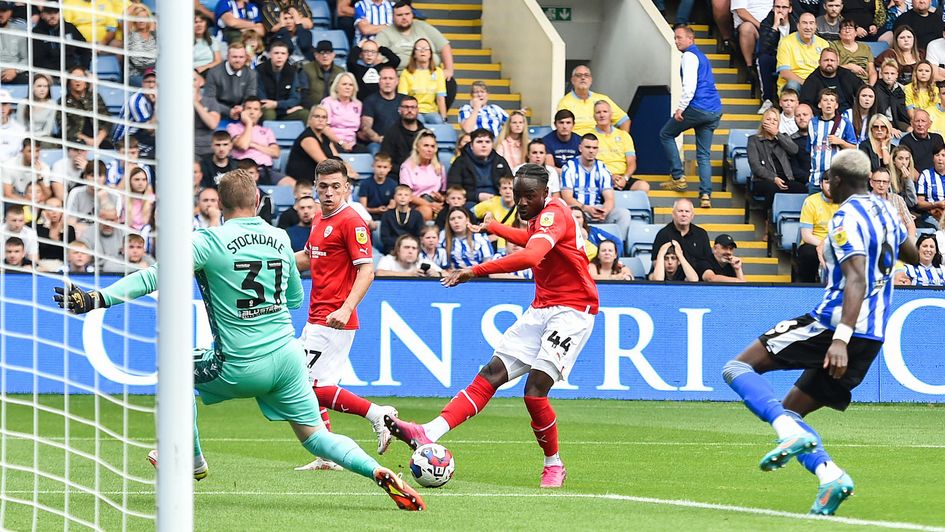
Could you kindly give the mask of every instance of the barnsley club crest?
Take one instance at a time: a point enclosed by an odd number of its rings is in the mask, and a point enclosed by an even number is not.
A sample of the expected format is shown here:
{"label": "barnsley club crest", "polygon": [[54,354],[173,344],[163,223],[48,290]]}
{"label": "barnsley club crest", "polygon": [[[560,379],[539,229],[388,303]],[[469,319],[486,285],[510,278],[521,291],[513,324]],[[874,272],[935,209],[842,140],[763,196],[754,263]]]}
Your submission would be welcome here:
{"label": "barnsley club crest", "polygon": [[326,227],[324,231],[323,238],[327,238],[331,233],[333,229],[333,227],[329,225],[329,226]]}
{"label": "barnsley club crest", "polygon": [[356,241],[360,244],[366,244],[368,239],[367,231],[365,227],[355,227],[355,233]]}

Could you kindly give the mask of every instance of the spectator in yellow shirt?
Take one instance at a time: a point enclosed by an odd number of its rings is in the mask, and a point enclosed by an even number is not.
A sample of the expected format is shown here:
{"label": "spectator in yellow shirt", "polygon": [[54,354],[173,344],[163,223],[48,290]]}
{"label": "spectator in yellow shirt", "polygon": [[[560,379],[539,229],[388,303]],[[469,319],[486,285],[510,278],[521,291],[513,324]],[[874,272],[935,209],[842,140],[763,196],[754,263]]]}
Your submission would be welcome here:
{"label": "spectator in yellow shirt", "polygon": [[806,79],[819,65],[821,51],[830,46],[827,41],[816,35],[816,17],[810,13],[804,13],[798,18],[797,31],[779,40],[777,55],[778,91],[786,87],[792,88],[800,93],[801,87]]}
{"label": "spectator in yellow shirt", "polygon": [[420,120],[426,124],[439,124],[446,123],[447,114],[446,97],[446,80],[443,70],[433,63],[431,43],[425,39],[418,39],[414,44],[412,54],[407,66],[401,75],[398,86],[398,93],[413,96],[417,99],[419,106]]}
{"label": "spectator in yellow shirt", "polygon": [[606,95],[592,92],[590,88],[593,81],[589,67],[581,65],[573,69],[571,79],[573,90],[565,95],[558,103],[557,110],[568,109],[575,115],[573,133],[580,137],[585,134],[593,132],[596,124],[594,116],[594,103],[600,100],[606,101],[610,104],[613,111],[612,124],[625,131],[630,132],[630,120],[626,113]]}
{"label": "spectator in yellow shirt", "polygon": [[[499,194],[492,197],[475,205],[473,210],[476,217],[481,220],[485,217],[486,213],[491,213],[495,220],[508,226],[514,227],[518,217],[513,214],[509,215],[509,211],[514,207],[513,182],[513,178],[508,176],[504,176],[499,178],[498,182],[499,186]],[[506,244],[505,239],[499,238],[496,240],[498,249],[504,249]],[[491,240],[495,236],[490,234],[489,237]]]}
{"label": "spectator in yellow shirt", "polygon": [[819,276],[820,267],[824,264],[823,252],[824,242],[828,232],[828,226],[833,216],[839,209],[839,205],[832,202],[828,178],[829,172],[824,172],[821,184],[822,192],[808,196],[802,206],[800,221],[800,235],[802,243],[797,249],[798,271],[798,281],[816,283]]}
{"label": "spectator in yellow shirt", "polygon": [[633,177],[637,164],[634,144],[630,133],[618,128],[614,128],[612,124],[613,113],[610,104],[603,100],[598,100],[594,106],[594,115],[596,122],[596,128],[594,132],[597,136],[599,141],[599,150],[596,159],[603,162],[612,175],[614,189],[619,190],[634,190],[647,191],[651,188],[647,182]]}
{"label": "spectator in yellow shirt", "polygon": [[62,0],[62,15],[64,19],[74,25],[88,42],[94,42],[101,45],[122,46],[121,42],[118,38],[122,16],[124,12],[124,2],[117,0]]}

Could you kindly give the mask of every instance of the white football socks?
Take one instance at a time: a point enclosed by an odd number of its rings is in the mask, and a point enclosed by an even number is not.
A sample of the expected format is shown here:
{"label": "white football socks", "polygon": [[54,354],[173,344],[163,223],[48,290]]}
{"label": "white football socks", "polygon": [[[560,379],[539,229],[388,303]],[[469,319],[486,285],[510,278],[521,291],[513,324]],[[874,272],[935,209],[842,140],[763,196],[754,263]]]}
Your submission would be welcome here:
{"label": "white football socks", "polygon": [[563,466],[563,462],[560,458],[559,453],[555,453],[554,455],[550,456],[544,456],[544,467],[553,466]]}
{"label": "white football socks", "polygon": [[368,411],[365,416],[366,419],[372,423],[374,423],[381,419],[385,412],[381,408],[379,405],[372,403]]}
{"label": "white football socks", "polygon": [[816,468],[815,473],[821,485],[837,480],[843,475],[843,470],[838,467],[833,461],[828,461],[821,464]]}
{"label": "white football socks", "polygon": [[806,432],[797,422],[794,418],[785,414],[781,414],[770,423],[776,432],[779,439],[783,439],[789,437],[798,435]]}
{"label": "white football socks", "polygon": [[427,423],[422,425],[423,428],[427,436],[431,441],[436,442],[446,434],[450,429],[449,425],[445,419],[441,416],[439,416]]}

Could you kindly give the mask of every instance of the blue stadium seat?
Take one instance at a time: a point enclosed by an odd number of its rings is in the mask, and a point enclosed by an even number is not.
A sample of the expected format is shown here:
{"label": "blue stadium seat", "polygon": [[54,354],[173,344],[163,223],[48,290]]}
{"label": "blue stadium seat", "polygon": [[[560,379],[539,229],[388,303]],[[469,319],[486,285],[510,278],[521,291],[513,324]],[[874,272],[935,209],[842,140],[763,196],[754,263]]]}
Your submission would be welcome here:
{"label": "blue stadium seat", "polygon": [[653,222],[653,211],[647,193],[643,191],[615,191],[614,196],[615,208],[623,208],[629,210],[633,219],[640,220],[648,224]]}
{"label": "blue stadium seat", "polygon": [[640,256],[635,257],[620,257],[619,261],[630,269],[635,279],[640,280],[645,280],[648,274],[649,267],[649,263],[645,264]]}
{"label": "blue stadium seat", "polygon": [[110,55],[101,55],[96,58],[95,69],[98,79],[118,82],[122,81],[121,66],[116,56]]}
{"label": "blue stadium seat", "polygon": [[348,42],[346,34],[341,30],[313,30],[312,35],[314,44],[322,40],[327,40],[331,42],[336,55],[336,60],[346,60],[350,46]]}
{"label": "blue stadium seat", "polygon": [[435,134],[439,151],[447,151],[452,153],[455,149],[458,139],[458,135],[456,129],[450,124],[431,124],[423,126],[431,130]]}
{"label": "blue stadium seat", "polygon": [[18,100],[22,99],[26,99],[29,97],[30,87],[28,84],[4,84],[3,88],[10,92],[11,97]]}
{"label": "blue stadium seat", "polygon": [[317,28],[329,29],[331,26],[331,12],[328,3],[324,0],[305,0],[312,13],[312,19],[314,27]]}
{"label": "blue stadium seat", "polygon": [[373,176],[373,158],[372,154],[362,153],[341,154],[342,160],[349,163],[356,172],[363,178],[368,178]]}
{"label": "blue stadium seat", "polygon": [[273,219],[277,218],[281,213],[294,205],[295,200],[293,192],[293,187],[287,186],[259,186],[271,199],[273,207]]}
{"label": "blue stadium seat", "polygon": [[125,94],[124,90],[120,88],[100,87],[97,91],[102,98],[110,114],[114,115],[118,115],[121,111],[125,103]]}
{"label": "blue stadium seat", "polygon": [[51,99],[56,102],[58,102],[63,92],[61,85],[53,85],[51,92]]}
{"label": "blue stadium seat", "polygon": [[275,170],[281,173],[285,173],[286,166],[290,152],[290,150],[285,148],[280,148],[280,153],[278,158],[273,162],[273,166]]}
{"label": "blue stadium seat", "polygon": [[[591,223],[590,226],[595,227],[612,235],[619,237],[621,233],[619,226],[615,224],[605,223]],[[618,254],[623,255],[624,250],[618,248]]]}
{"label": "blue stadium seat", "polygon": [[757,133],[757,129],[731,129],[729,134],[728,139],[723,151],[723,184],[727,177],[731,177],[733,182],[742,186],[745,186],[750,178],[750,170],[747,158],[747,137]]}
{"label": "blue stadium seat", "polygon": [[41,150],[41,160],[45,163],[50,167],[65,156],[63,150],[50,148]]}
{"label": "blue stadium seat", "polygon": [[787,251],[791,249],[793,244],[797,241],[797,233],[799,232],[801,208],[807,195],[802,194],[777,193],[774,197],[772,207],[772,215],[771,220],[776,232],[776,241],[779,249]]}
{"label": "blue stadium seat", "polygon": [[283,148],[291,148],[295,140],[301,135],[305,128],[305,123],[296,120],[282,121],[274,121],[264,121],[262,126],[270,129],[274,132],[276,139],[278,145]]}
{"label": "blue stadium seat", "polygon": [[652,248],[653,242],[658,231],[664,227],[664,224],[653,224],[631,223],[626,240],[626,244],[628,256],[637,256],[643,253],[652,254]]}
{"label": "blue stadium seat", "polygon": [[886,43],[881,41],[876,42],[864,42],[870,49],[874,57],[874,58],[878,56],[890,46]]}
{"label": "blue stadium seat", "polygon": [[550,126],[529,126],[528,129],[529,138],[532,139],[541,138],[545,136],[554,129]]}
{"label": "blue stadium seat", "polygon": [[438,154],[439,160],[444,169],[444,172],[448,173],[451,167],[453,152],[441,151]]}

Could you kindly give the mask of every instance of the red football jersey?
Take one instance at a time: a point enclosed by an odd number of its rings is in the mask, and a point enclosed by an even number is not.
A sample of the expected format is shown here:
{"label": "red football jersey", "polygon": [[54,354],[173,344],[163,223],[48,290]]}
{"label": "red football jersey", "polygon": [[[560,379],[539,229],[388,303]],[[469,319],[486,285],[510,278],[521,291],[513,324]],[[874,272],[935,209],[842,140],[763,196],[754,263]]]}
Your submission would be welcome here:
{"label": "red football jersey", "polygon": [[[310,267],[312,284],[308,322],[327,326],[326,317],[341,306],[350,293],[357,274],[357,265],[373,263],[370,230],[359,214],[346,203],[332,214],[325,216],[318,210],[312,223],[310,235],[305,247],[306,252],[310,258]],[[359,325],[356,310],[351,315],[345,329],[357,329]]]}
{"label": "red football jersey", "polygon": [[555,306],[564,306],[593,314],[598,312],[599,298],[596,284],[588,270],[589,261],[585,252],[583,234],[579,231],[566,203],[559,198],[550,198],[539,215],[528,222],[529,239],[538,238],[545,238],[551,241],[553,247],[533,270],[536,289],[536,294],[532,306],[536,308]]}

